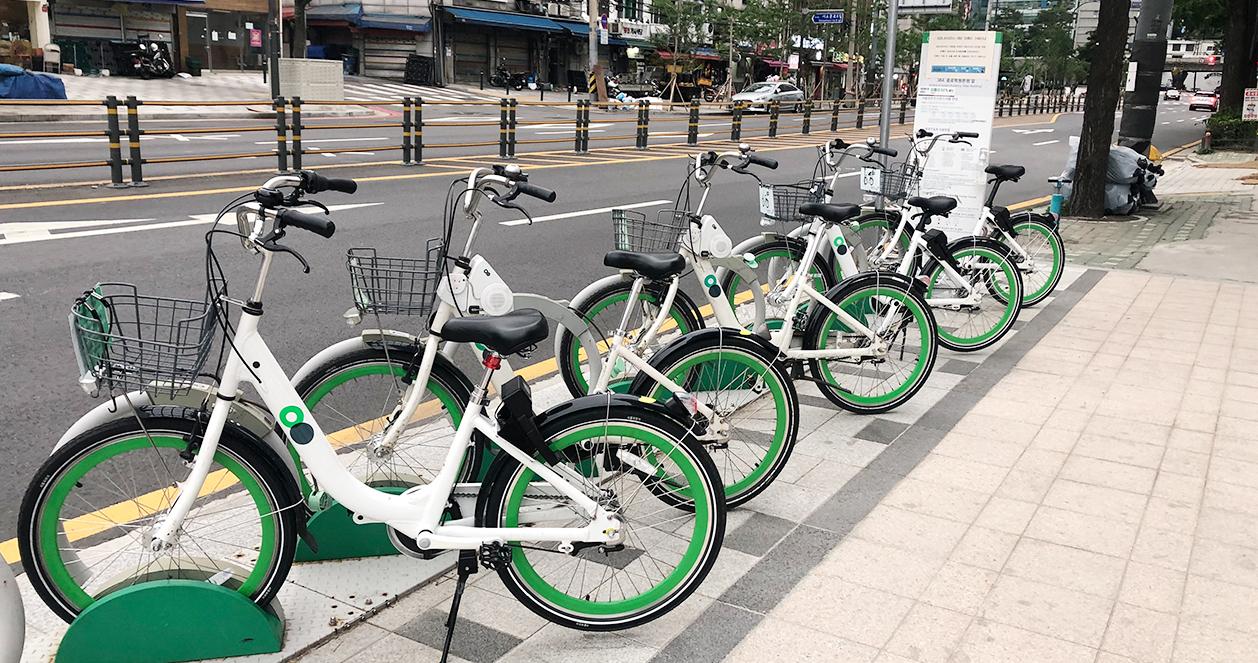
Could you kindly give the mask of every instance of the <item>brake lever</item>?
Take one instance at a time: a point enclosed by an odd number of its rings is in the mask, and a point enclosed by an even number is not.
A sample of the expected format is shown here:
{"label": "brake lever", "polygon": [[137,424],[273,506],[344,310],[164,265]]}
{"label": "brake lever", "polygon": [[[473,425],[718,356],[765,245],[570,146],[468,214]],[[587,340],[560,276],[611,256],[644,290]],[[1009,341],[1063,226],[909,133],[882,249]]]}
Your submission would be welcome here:
{"label": "brake lever", "polygon": [[323,211],[326,215],[330,215],[330,210],[327,206],[316,200],[310,199],[308,200],[299,201],[300,205],[306,205],[313,206]]}
{"label": "brake lever", "polygon": [[[295,250],[287,246],[279,244],[275,241],[278,237],[260,242],[260,246],[273,252],[290,254],[299,261],[303,268],[303,273],[309,274],[311,270],[310,266],[306,259],[299,253]],[[281,231],[280,237],[284,236]]]}

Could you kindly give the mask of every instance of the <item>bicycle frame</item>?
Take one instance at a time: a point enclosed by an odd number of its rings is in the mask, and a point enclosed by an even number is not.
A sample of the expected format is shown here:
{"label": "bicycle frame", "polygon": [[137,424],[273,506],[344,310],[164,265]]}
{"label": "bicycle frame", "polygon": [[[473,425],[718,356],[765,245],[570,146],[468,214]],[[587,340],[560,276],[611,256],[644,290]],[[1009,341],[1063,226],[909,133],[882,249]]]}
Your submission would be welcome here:
{"label": "bicycle frame", "polygon": [[[286,432],[302,462],[325,492],[353,513],[356,524],[383,523],[416,540],[422,549],[475,549],[486,543],[506,541],[565,542],[614,542],[619,533],[620,521],[582,492],[555,469],[537,461],[499,435],[498,425],[484,413],[485,395],[494,370],[489,369],[472,396],[472,407],[463,415],[440,470],[430,483],[393,496],[364,484],[347,469],[258,332],[261,305],[246,305],[240,314],[233,341],[234,351],[228,354],[200,448],[172,506],[152,532],[151,544],[155,550],[172,546],[207,477],[229,412],[242,384],[253,385],[267,409]],[[475,432],[481,433],[593,519],[585,528],[514,527],[510,528],[475,528],[472,516],[442,523],[449,497],[455,490],[458,470]],[[420,374],[430,372],[439,344],[436,334],[453,313],[453,307],[443,299],[435,312],[431,327],[434,331],[426,341]],[[274,254],[261,246],[262,265],[251,303],[260,302]],[[537,517],[545,510],[528,511],[525,524],[543,521]],[[480,484],[462,484],[475,493]]]}

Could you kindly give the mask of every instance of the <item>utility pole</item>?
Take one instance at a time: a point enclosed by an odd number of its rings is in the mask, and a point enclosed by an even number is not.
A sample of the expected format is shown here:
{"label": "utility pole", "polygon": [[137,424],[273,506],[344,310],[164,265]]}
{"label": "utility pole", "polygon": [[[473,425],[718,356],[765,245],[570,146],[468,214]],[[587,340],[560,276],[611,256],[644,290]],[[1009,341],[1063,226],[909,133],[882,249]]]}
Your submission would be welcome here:
{"label": "utility pole", "polygon": [[1157,107],[1160,95],[1160,86],[1166,59],[1166,46],[1167,34],[1174,0],[1144,0],[1141,6],[1131,47],[1131,60],[1137,67],[1134,90],[1126,92],[1119,132],[1119,144],[1147,154],[1156,122]]}
{"label": "utility pole", "polygon": [[984,29],[985,31],[989,31],[995,14],[996,0],[987,0]]}
{"label": "utility pole", "polygon": [[[588,6],[587,10],[589,31],[588,40],[588,56],[589,69],[596,82],[596,87],[590,94],[591,101],[599,101],[597,91],[602,86],[601,75],[601,69],[599,65],[598,54],[599,39],[597,31],[600,23],[598,11],[598,0],[588,0]],[[676,52],[673,57],[676,58]]]}
{"label": "utility pole", "polygon": [[898,0],[888,0],[887,7],[886,45],[884,58],[880,120],[880,135],[879,142],[884,147],[889,145],[890,139],[891,112],[894,81],[893,80],[895,63],[896,36],[898,17]]}
{"label": "utility pole", "polygon": [[856,61],[855,55],[856,43],[856,4],[859,0],[848,0],[847,5],[848,10],[845,21],[848,35],[847,64],[846,76],[848,92],[855,98],[857,94]]}
{"label": "utility pole", "polygon": [[280,0],[268,0],[267,43],[267,53],[268,69],[271,98],[274,99],[280,97],[279,72],[279,61],[282,44],[282,38],[280,30],[281,13]]}

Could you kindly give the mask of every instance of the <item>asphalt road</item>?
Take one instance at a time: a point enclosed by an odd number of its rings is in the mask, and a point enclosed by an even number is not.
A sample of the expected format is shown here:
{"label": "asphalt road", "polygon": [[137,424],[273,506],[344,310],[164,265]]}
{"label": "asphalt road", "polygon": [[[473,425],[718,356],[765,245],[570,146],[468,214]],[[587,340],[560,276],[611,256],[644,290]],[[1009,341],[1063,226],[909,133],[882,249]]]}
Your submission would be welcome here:
{"label": "asphalt road", "polygon": [[[80,391],[66,329],[67,308],[78,294],[100,281],[126,281],[157,294],[197,296],[203,287],[204,233],[218,207],[265,180],[262,174],[156,181],[150,188],[115,192],[84,187],[0,191],[0,370],[0,451],[0,542],[12,537],[20,497],[33,471],[72,420],[98,403]],[[471,158],[416,168],[393,166],[348,166],[326,172],[361,179],[357,195],[325,194],[319,198],[328,205],[362,205],[334,213],[339,231],[332,240],[293,233],[290,243],[307,257],[314,271],[304,276],[296,263],[281,257],[272,271],[263,330],[273,351],[290,372],[321,348],[357,332],[341,323],[341,315],[351,304],[343,257],[348,247],[376,247],[392,255],[415,255],[428,237],[438,236],[447,186],[466,169],[497,160]],[[608,213],[589,211],[639,203],[647,213],[670,205],[684,176],[684,149],[659,148],[644,153],[628,149],[575,157],[560,153],[520,159],[532,182],[558,190],[560,199],[552,205],[529,202],[528,209],[537,217],[561,216],[529,225],[500,225],[519,216],[490,209],[476,249],[489,259],[515,290],[567,298],[610,270],[600,264],[610,246]],[[1079,134],[1080,114],[1002,119],[994,133],[992,163],[1022,163],[1029,169],[1022,181],[1003,188],[998,202],[1009,205],[1049,194],[1045,179],[1059,172],[1066,159],[1069,136]],[[725,171],[717,181],[708,208],[736,242],[759,231],[755,183]],[[787,182],[810,176],[818,145],[828,133],[754,144],[782,162],[778,171],[765,175],[770,181]],[[1201,136],[1191,114],[1174,107],[1164,110],[1153,142],[1163,150],[1183,145]],[[236,294],[251,286],[256,268],[231,241],[221,241],[218,249]],[[855,177],[843,178],[838,199],[858,199]],[[456,235],[460,246],[468,229],[460,227]],[[532,359],[548,358],[545,345]],[[394,326],[408,327],[407,320],[393,320]]]}

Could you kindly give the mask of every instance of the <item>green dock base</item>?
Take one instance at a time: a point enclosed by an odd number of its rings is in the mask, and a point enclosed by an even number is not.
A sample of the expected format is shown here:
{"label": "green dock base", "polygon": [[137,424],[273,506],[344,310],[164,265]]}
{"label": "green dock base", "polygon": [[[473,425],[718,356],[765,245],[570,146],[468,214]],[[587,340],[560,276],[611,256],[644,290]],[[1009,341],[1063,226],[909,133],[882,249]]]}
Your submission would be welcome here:
{"label": "green dock base", "polygon": [[[307,562],[396,555],[400,553],[388,539],[387,526],[381,523],[359,525],[354,523],[347,509],[338,503],[334,503],[328,507],[314,514],[307,522],[307,527],[317,543],[318,551],[314,551],[303,541],[299,541],[294,558],[296,562]],[[393,493],[393,489],[381,489]],[[403,490],[397,489],[395,495]]]}
{"label": "green dock base", "polygon": [[85,609],[70,626],[60,645],[55,659],[57,663],[167,663],[280,652],[282,648],[284,623],[273,608],[258,606],[236,591],[206,582],[187,580],[163,580],[144,583],[108,594]]}

